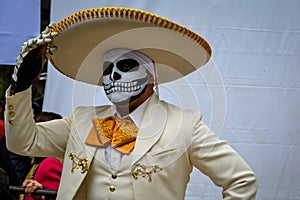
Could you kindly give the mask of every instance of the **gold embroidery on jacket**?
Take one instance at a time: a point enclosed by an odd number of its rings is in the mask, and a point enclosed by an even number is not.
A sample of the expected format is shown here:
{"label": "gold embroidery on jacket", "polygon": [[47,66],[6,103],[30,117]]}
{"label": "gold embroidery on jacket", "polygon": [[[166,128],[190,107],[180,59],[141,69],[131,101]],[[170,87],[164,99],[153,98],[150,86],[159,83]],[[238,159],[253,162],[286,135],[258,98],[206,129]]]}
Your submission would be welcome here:
{"label": "gold embroidery on jacket", "polygon": [[82,174],[88,171],[88,159],[85,157],[81,157],[83,158],[78,157],[74,152],[71,152],[69,155],[70,158],[72,162],[72,166],[71,173],[74,173],[74,169],[80,169],[81,167],[81,172]]}
{"label": "gold embroidery on jacket", "polygon": [[140,163],[139,163],[134,166],[133,166],[131,170],[133,178],[136,179],[138,179],[138,176],[144,177],[144,179],[147,175],[148,179],[148,182],[152,182],[152,173],[155,173],[160,171],[163,170],[163,167],[158,164],[155,164],[151,166],[145,166],[144,164]]}

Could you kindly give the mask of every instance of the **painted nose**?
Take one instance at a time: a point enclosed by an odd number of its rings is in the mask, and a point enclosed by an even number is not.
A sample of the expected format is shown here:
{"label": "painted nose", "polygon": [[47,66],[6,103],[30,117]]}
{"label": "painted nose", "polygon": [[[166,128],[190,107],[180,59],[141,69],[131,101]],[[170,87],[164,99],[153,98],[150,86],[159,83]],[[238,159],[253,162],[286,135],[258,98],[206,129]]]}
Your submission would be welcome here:
{"label": "painted nose", "polygon": [[120,80],[121,79],[121,75],[117,72],[113,71],[115,72],[112,72],[111,76],[110,74],[110,79],[114,81],[116,80]]}

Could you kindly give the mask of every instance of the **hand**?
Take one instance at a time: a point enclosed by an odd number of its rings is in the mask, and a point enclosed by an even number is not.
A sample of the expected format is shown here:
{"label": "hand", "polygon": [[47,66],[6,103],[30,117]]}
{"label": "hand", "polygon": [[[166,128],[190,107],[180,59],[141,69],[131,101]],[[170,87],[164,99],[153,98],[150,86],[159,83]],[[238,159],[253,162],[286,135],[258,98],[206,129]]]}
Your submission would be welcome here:
{"label": "hand", "polygon": [[56,32],[50,32],[52,27],[56,24],[52,23],[47,26],[45,30],[35,38],[28,41],[23,44],[20,51],[20,55],[16,59],[16,65],[13,72],[12,77],[12,92],[14,93],[22,91],[30,87],[33,81],[39,74],[43,66],[46,61],[46,56],[51,55],[56,51],[57,47],[52,47],[47,50],[47,44],[51,42],[54,37],[59,34]]}
{"label": "hand", "polygon": [[[30,195],[38,189],[43,189],[43,185],[38,182],[34,180],[25,180],[22,185],[22,187],[24,190],[25,195],[32,196]],[[44,200],[45,198],[45,196],[35,196],[37,195],[33,196],[33,197],[35,200],[38,199]]]}

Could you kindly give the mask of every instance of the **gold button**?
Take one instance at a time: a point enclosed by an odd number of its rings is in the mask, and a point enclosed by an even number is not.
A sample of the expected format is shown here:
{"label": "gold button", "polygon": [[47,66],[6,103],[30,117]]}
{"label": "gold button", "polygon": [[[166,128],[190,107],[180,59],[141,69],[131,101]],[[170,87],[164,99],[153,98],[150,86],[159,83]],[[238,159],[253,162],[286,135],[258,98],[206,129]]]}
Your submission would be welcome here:
{"label": "gold button", "polygon": [[115,190],[115,186],[111,185],[109,188],[111,192],[114,192]]}
{"label": "gold button", "polygon": [[16,114],[12,111],[10,111],[9,114],[10,117],[14,117],[15,115]]}
{"label": "gold button", "polygon": [[14,123],[15,125],[14,120],[9,120],[9,124],[14,125]]}
{"label": "gold button", "polygon": [[115,174],[112,174],[112,178],[115,179],[117,178],[117,174],[113,173]]}
{"label": "gold button", "polygon": [[13,105],[9,105],[8,108],[9,110],[13,110],[14,108],[14,106]]}

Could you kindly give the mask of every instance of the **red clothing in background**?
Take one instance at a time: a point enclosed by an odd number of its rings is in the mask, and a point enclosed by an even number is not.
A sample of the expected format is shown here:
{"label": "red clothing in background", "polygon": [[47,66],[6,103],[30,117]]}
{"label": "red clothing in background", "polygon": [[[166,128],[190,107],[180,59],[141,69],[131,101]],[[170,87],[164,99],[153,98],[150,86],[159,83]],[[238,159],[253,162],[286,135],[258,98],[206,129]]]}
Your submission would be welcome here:
{"label": "red clothing in background", "polygon": [[44,189],[58,190],[56,189],[58,189],[63,165],[61,161],[55,158],[45,158],[41,163],[36,172],[33,179],[37,181],[42,184]]}
{"label": "red clothing in background", "polygon": [[4,127],[4,120],[1,119],[0,122],[0,141],[2,139],[5,134]]}
{"label": "red clothing in background", "polygon": [[[35,180],[42,184],[43,188],[43,189],[58,190],[59,185],[61,176],[62,170],[63,165],[61,161],[55,158],[52,158],[48,157],[50,158],[45,158],[40,164],[34,176],[33,180]],[[28,196],[27,196],[26,195],[25,200],[30,200],[34,198]]]}

